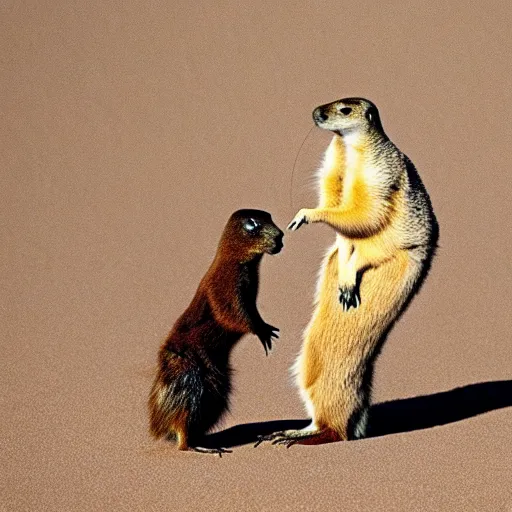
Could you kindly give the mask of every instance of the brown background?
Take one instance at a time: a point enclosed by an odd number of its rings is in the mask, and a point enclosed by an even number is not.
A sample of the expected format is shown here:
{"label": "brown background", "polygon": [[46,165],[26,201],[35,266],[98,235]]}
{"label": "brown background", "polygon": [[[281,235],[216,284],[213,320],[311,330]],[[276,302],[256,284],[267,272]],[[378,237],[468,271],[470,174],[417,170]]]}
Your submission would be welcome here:
{"label": "brown background", "polygon": [[[511,511],[512,407],[499,409],[493,400],[512,406],[510,382],[471,387],[475,383],[511,379],[511,140],[512,136],[510,24],[510,2],[367,2],[292,2],[14,1],[1,2],[1,287],[0,429],[1,449],[0,511],[42,510],[210,510]],[[190,299],[213,254],[228,214],[240,207],[263,207],[284,228],[299,207],[315,205],[312,174],[330,137],[314,129],[299,154],[290,205],[290,178],[299,147],[312,125],[310,112],[319,104],[350,95],[366,96],[378,104],[388,134],[414,161],[430,193],[441,227],[440,249],[425,287],[391,335],[377,366],[375,402],[433,394],[464,385],[465,404],[475,408],[456,423],[445,415],[461,408],[457,394],[447,408],[437,394],[430,398],[430,413],[414,400],[400,421],[435,418],[448,424],[435,428],[398,429],[401,433],[330,446],[281,448],[245,445],[223,458],[178,452],[148,439],[145,404],[158,345]],[[314,225],[286,237],[284,252],[263,262],[260,306],[266,320],[281,327],[281,341],[267,360],[257,339],[247,336],[234,352],[236,375],[232,411],[223,425],[305,417],[288,370],[301,343],[301,332],[309,319],[315,279],[321,256],[333,238],[330,230]],[[387,408],[381,420],[394,421]]]}

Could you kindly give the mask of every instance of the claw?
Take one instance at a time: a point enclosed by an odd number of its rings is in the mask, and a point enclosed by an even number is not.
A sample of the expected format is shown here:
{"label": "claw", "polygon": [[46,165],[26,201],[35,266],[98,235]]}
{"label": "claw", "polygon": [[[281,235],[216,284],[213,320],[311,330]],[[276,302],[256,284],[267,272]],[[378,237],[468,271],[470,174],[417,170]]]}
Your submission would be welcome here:
{"label": "claw", "polygon": [[285,448],[290,448],[290,447],[298,442],[298,440],[284,436],[279,436],[279,437],[273,440],[272,445],[283,445],[287,447]]}
{"label": "claw", "polygon": [[344,312],[348,311],[352,306],[355,309],[359,307],[360,303],[361,303],[358,290],[355,287],[350,289],[348,288],[339,288],[339,300],[343,308]]}
{"label": "claw", "polygon": [[257,335],[265,349],[265,353],[267,356],[272,349],[272,338],[279,339],[279,329],[269,324],[264,324],[262,328],[257,332]]}
{"label": "claw", "polygon": [[222,459],[222,454],[225,453],[232,453],[232,450],[227,449],[222,447],[216,448],[211,448],[195,447],[191,447],[190,450],[200,453],[213,454],[218,454],[220,459],[221,457]]}
{"label": "claw", "polygon": [[287,229],[293,231],[295,231],[299,229],[303,224],[307,224],[308,223],[306,217],[304,216],[297,220],[293,220],[288,226]]}
{"label": "claw", "polygon": [[258,436],[257,440],[253,447],[256,448],[265,441],[266,441],[265,436]]}
{"label": "claw", "polygon": [[254,448],[258,447],[260,444],[266,441],[273,441],[277,438],[283,435],[283,432],[278,432],[267,435],[259,435],[255,444],[254,443]]}
{"label": "claw", "polygon": [[258,439],[254,446],[254,448],[258,447],[262,443],[266,441],[270,441],[272,445],[285,445],[288,449],[299,441],[297,439],[291,438],[286,435],[285,432],[277,432],[267,435],[262,435],[258,436]]}

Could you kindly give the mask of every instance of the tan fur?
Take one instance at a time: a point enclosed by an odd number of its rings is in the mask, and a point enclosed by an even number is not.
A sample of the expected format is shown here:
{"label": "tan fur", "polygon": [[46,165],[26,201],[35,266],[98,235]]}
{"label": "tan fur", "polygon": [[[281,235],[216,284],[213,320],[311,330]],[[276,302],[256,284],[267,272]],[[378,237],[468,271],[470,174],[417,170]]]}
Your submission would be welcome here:
{"label": "tan fur", "polygon": [[299,385],[314,405],[314,414],[313,421],[318,428],[331,427],[335,428],[343,439],[348,439],[347,426],[353,412],[363,404],[358,403],[358,389],[362,386],[366,365],[378,343],[382,332],[403,304],[421,270],[419,266],[410,260],[404,250],[377,268],[369,269],[361,285],[362,304],[356,309],[343,312],[337,298],[338,283],[337,254],[338,248],[334,246],[325,261],[320,282],[320,290],[317,307],[305,334],[304,344],[297,365]]}
{"label": "tan fur", "polygon": [[[281,442],[309,444],[337,440],[332,431],[337,432],[337,439],[344,440],[365,435],[374,360],[389,330],[419,286],[428,269],[437,238],[437,227],[428,196],[412,164],[383,133],[375,106],[366,100],[349,99],[357,129],[335,134],[326,152],[324,163],[319,173],[319,200],[317,209],[300,209],[289,227],[296,230],[303,223],[324,222],[336,231],[336,242],[327,253],[320,272],[313,316],[305,332],[303,346],[295,366],[298,385],[312,420],[318,439],[311,439],[311,426],[303,437],[296,430],[277,433],[274,438]],[[360,305],[344,311],[338,298],[340,287],[355,287],[358,273],[361,277],[359,287]],[[329,114],[329,124],[337,106],[346,100],[319,107]],[[364,122],[369,108],[375,109],[374,124]]]}

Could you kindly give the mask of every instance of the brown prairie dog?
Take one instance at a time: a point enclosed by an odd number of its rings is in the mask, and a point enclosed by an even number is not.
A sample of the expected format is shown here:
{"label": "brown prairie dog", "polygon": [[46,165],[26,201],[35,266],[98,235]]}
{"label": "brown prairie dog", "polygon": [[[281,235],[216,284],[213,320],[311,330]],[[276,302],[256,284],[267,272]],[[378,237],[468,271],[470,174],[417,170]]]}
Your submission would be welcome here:
{"label": "brown prairie dog", "polygon": [[244,209],[236,211],[230,218],[221,237],[215,258],[202,280],[189,306],[176,322],[159,351],[157,372],[148,401],[151,434],[156,437],[176,440],[178,449],[221,454],[227,451],[222,448],[209,449],[200,446],[206,433],[215,426],[228,408],[231,388],[231,376],[230,355],[233,348],[244,335],[251,333],[257,335],[267,352],[272,346],[272,338],[277,337],[278,329],[266,323],[259,314],[256,304],[258,291],[260,263],[264,254],[277,254],[283,247],[283,233],[274,223],[270,215],[265,211]]}

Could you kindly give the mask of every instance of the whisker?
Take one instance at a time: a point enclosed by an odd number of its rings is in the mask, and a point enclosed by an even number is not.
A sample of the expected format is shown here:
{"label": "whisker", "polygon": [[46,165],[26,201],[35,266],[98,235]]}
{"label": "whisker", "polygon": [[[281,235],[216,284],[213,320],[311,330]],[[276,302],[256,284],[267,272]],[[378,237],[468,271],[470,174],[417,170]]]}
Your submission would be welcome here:
{"label": "whisker", "polygon": [[294,174],[296,166],[301,150],[313,129],[316,127],[313,125],[308,132],[298,150],[294,163],[291,175],[290,186],[290,206],[293,211],[293,186]]}

